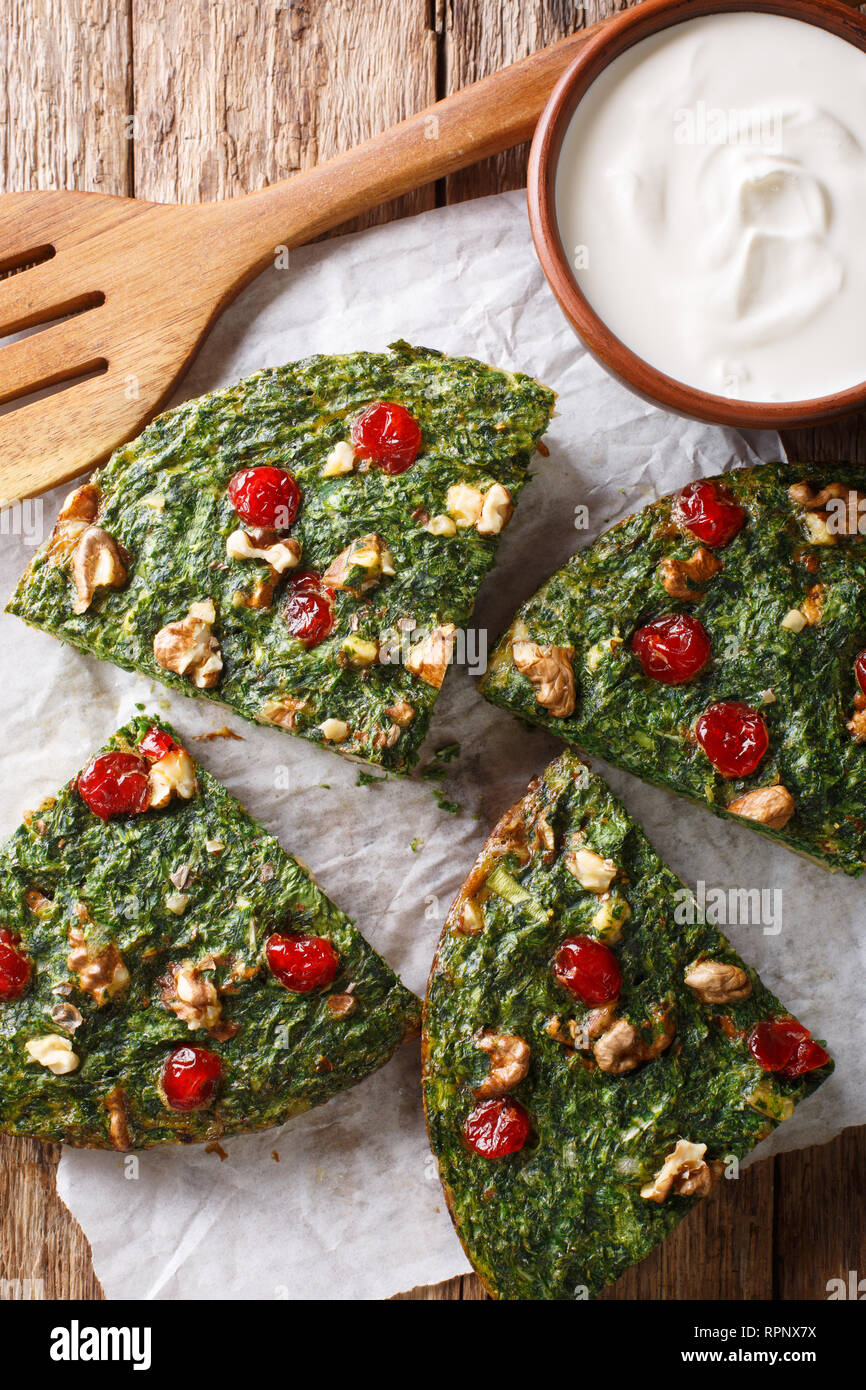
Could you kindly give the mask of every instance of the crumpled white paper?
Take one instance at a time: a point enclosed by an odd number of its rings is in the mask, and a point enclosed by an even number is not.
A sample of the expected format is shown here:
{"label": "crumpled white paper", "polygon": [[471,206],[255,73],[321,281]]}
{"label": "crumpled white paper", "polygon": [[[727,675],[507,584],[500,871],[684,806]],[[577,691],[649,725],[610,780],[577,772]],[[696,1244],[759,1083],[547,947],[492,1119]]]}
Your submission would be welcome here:
{"label": "crumpled white paper", "polygon": [[[397,337],[530,372],[559,391],[558,414],[547,436],[551,456],[539,458],[472,620],[493,642],[518,604],[583,541],[655,496],[704,473],[778,455],[779,441],[684,421],[647,406],[610,379],[582,349],[561,316],[533,255],[522,194],[506,194],[428,214],[292,253],[289,268],[265,273],[219,321],[184,385],[183,398],[225,385],[261,367],[314,353],[382,348]],[[464,668],[448,674],[427,750],[458,740],[462,750],[443,790],[464,808],[456,817],[438,808],[429,781],[390,778],[386,785],[359,786],[357,767],[322,749],[237,719],[80,655],[5,615],[0,621],[4,676],[0,696],[5,752],[0,831],[11,832],[24,810],[71,776],[142,698],[173,721],[196,754],[311,870],[412,988],[422,993],[443,915],[491,825],[562,745],[486,704]],[[423,1131],[417,1044],[411,1044],[377,1075],[280,1131],[226,1141],[226,1160],[198,1148],[156,1151],[133,1157],[66,1150],[59,1171],[59,1191],[91,1240],[96,1271],[110,1298],[378,1298],[466,1271],[467,1263],[451,1227]],[[866,950],[854,924],[863,889],[662,791],[601,767],[669,864],[689,883],[774,891],[782,894],[759,924],[727,927],[731,940],[785,1002],[834,1050],[838,1072],[759,1152],[825,1141],[845,1125],[866,1122],[866,1024],[860,1002]],[[0,582],[6,595],[32,552],[23,535],[3,535]],[[195,743],[195,735],[227,724],[245,740]],[[44,525],[51,526],[62,493],[44,498]],[[576,505],[589,508],[589,530],[575,529]],[[34,520],[25,509],[17,518],[19,530]]]}

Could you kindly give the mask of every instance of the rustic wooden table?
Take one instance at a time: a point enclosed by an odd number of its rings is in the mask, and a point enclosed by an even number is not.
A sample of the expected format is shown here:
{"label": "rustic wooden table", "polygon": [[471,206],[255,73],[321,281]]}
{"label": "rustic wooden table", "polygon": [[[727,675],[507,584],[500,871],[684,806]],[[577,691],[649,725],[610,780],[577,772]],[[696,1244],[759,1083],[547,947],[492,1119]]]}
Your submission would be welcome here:
{"label": "rustic wooden table", "polygon": [[[0,190],[71,188],[175,202],[230,197],[309,167],[461,87],[621,7],[613,0],[340,0],[6,0],[0,24],[0,59],[7,78],[0,90]],[[826,1146],[761,1162],[700,1207],[657,1252],[623,1277],[604,1297],[619,1299],[825,1299],[828,1279],[866,1271],[866,1128],[849,1130]],[[86,1239],[53,1190],[59,1149],[0,1138],[0,1296],[15,1296],[16,1280],[31,1281],[44,1298],[101,1298]],[[462,172],[379,210],[365,220],[376,222],[524,184],[525,148]],[[785,440],[792,455],[866,460],[865,417]],[[455,1300],[485,1297],[477,1280],[469,1276],[401,1296],[412,1299]]]}

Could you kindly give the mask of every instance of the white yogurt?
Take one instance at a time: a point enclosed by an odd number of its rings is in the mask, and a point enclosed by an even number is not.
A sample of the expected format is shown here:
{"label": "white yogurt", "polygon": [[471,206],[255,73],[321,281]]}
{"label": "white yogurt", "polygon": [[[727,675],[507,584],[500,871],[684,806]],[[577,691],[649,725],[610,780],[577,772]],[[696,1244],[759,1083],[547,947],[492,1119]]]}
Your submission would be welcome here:
{"label": "white yogurt", "polygon": [[632,350],[656,368],[693,387],[732,398],[763,402],[809,399],[866,381],[866,53],[815,26],[779,16],[746,12],[693,18],[637,44],[609,65],[584,96],[566,132],[557,172],[556,204],[559,229],[579,286],[601,319]]}

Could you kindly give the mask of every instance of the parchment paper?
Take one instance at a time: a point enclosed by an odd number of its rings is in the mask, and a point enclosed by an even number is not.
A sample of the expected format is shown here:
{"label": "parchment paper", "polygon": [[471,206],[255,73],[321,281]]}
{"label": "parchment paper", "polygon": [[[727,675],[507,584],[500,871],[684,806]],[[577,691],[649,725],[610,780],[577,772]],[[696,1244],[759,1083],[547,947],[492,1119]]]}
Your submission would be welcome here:
{"label": "parchment paper", "polygon": [[[559,412],[502,547],[497,568],[483,589],[473,621],[494,640],[519,602],[580,544],[619,517],[700,473],[779,455],[775,435],[750,437],[664,415],[620,388],[584,353],[556,307],[533,255],[522,194],[507,194],[436,212],[291,254],[289,267],[265,273],[222,318],[184,385],[184,397],[219,387],[259,368],[313,353],[382,347],[397,337],[532,372],[559,391]],[[0,697],[5,752],[0,831],[11,832],[24,809],[55,790],[143,699],[173,720],[196,754],[312,871],[411,987],[422,993],[433,949],[451,899],[491,824],[562,745],[485,704],[467,670],[451,670],[442,692],[428,750],[458,739],[462,752],[443,790],[464,808],[458,816],[439,810],[429,781],[390,779],[386,785],[358,786],[358,767],[277,731],[256,727],[77,654],[7,616],[0,619],[4,677]],[[417,1044],[408,1046],[378,1075],[280,1131],[225,1142],[226,1161],[199,1148],[122,1156],[66,1150],[58,1188],[92,1243],[96,1271],[110,1297],[379,1298],[468,1269],[448,1219],[423,1129]],[[825,1141],[844,1125],[866,1122],[863,934],[856,931],[861,889],[687,803],[601,766],[668,862],[688,883],[782,891],[782,921],[728,927],[733,943],[816,1034],[828,1038],[839,1067],[834,1077],[759,1152]],[[6,595],[32,552],[24,535],[3,534],[0,583]],[[245,741],[194,743],[195,735],[229,724]],[[44,531],[53,522],[62,493],[44,498]],[[589,529],[575,529],[575,505],[589,507]],[[23,511],[18,530],[35,520]]]}

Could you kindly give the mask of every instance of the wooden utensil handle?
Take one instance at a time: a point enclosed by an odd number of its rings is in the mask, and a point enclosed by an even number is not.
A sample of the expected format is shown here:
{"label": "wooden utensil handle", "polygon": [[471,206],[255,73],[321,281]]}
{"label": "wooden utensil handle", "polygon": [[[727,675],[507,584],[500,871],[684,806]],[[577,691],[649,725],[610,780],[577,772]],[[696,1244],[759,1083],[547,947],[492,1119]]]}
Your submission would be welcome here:
{"label": "wooden utensil handle", "polygon": [[248,268],[243,280],[253,279],[273,258],[275,245],[297,246],[380,204],[528,140],[555,83],[588,40],[605,25],[601,21],[438,102],[356,148],[310,170],[246,196],[206,207],[218,234],[226,236],[225,247],[233,243],[231,259],[240,254]]}

